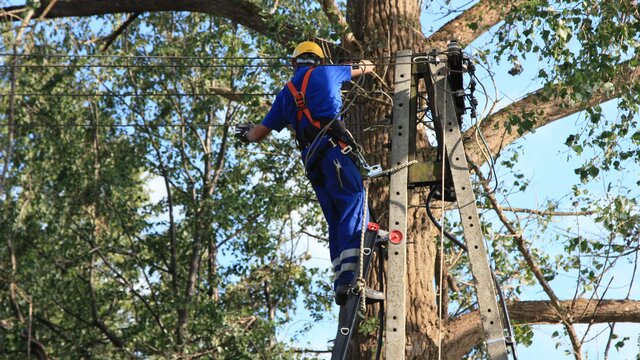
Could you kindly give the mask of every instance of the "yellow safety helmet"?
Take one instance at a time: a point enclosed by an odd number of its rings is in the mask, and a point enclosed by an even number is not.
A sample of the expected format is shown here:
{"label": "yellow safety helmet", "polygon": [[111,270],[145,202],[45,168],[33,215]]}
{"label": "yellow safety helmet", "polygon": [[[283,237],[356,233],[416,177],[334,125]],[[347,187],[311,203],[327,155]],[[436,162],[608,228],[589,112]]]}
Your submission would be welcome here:
{"label": "yellow safety helmet", "polygon": [[298,44],[295,48],[292,55],[294,59],[303,54],[313,54],[317,56],[322,59],[326,58],[325,57],[323,51],[320,46],[313,42],[309,41],[305,41]]}

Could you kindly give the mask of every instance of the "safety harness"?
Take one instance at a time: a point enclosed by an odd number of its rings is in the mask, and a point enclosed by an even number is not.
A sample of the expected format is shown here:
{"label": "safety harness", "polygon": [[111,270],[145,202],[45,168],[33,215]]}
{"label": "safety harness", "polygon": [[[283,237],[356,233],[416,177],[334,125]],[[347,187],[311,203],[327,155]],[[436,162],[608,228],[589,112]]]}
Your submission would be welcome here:
{"label": "safety harness", "polygon": [[[306,103],[306,92],[311,74],[316,68],[312,66],[306,72],[303,78],[300,90],[297,89],[291,80],[286,84],[295,101],[297,110],[296,139],[300,148],[303,149],[313,141],[323,128],[321,121],[314,119]],[[349,134],[341,121],[334,121],[334,126],[328,128],[326,132],[331,136],[330,141],[333,145],[339,145],[343,153],[346,154],[357,148],[355,142]],[[303,133],[299,131],[301,122],[304,116],[313,127],[307,127]]]}
{"label": "safety harness", "polygon": [[[320,120],[314,119],[306,103],[306,92],[311,74],[316,67],[311,66],[304,75],[300,90],[297,89],[291,80],[286,84],[293,97],[297,107],[296,140],[300,149],[303,150],[313,142],[324,129],[324,126]],[[384,173],[380,165],[376,165],[370,166],[366,161],[362,153],[361,148],[355,141],[352,136],[346,128],[343,121],[333,120],[327,124],[325,133],[329,135],[329,142],[333,147],[339,146],[343,154],[351,158],[359,168],[364,177],[369,178],[380,176]],[[300,132],[300,123],[305,116],[312,126],[305,127],[304,131]],[[319,149],[318,153],[322,154],[327,149]]]}

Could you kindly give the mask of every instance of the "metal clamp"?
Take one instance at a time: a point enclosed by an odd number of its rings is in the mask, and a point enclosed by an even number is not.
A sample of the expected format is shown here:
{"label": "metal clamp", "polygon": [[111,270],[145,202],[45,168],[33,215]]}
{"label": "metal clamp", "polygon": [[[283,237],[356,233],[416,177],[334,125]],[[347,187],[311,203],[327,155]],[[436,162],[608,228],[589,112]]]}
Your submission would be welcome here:
{"label": "metal clamp", "polygon": [[385,172],[382,169],[381,165],[377,164],[378,165],[372,165],[372,166],[367,163],[364,157],[361,152],[357,151],[359,152],[353,152],[355,153],[357,158],[360,165],[367,173],[365,176],[368,178],[373,178],[381,175]]}
{"label": "metal clamp", "polygon": [[503,337],[498,337],[500,338],[488,339],[487,338],[486,343],[489,344],[501,342],[505,342],[507,340]]}

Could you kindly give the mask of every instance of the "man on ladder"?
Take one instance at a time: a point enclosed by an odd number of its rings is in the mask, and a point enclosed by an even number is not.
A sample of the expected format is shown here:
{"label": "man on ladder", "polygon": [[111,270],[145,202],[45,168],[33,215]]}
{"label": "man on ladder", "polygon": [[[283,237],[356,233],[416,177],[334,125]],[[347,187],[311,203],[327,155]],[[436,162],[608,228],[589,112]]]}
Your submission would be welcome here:
{"label": "man on ladder", "polygon": [[[360,241],[363,221],[368,221],[369,215],[364,206],[366,200],[362,180],[354,155],[358,148],[341,119],[342,100],[340,92],[343,83],[372,71],[374,67],[371,61],[364,60],[352,65],[326,65],[324,52],[316,43],[306,41],[297,45],[292,56],[292,63],[295,69],[294,76],[278,94],[269,112],[259,125],[241,124],[235,126],[235,136],[244,142],[260,142],[273,130],[280,131],[290,124],[301,152],[306,174],[316,194],[329,228],[329,239],[330,255],[335,276],[334,282],[335,300],[338,305],[345,304],[354,279],[359,255]],[[382,301],[385,297],[381,292],[366,288],[365,295],[371,301]]]}

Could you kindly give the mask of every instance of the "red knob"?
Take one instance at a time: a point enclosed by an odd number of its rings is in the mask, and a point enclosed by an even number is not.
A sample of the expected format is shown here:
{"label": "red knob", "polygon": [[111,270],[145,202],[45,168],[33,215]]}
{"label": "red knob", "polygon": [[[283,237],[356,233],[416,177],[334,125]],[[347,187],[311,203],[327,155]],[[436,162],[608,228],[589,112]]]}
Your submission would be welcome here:
{"label": "red knob", "polygon": [[404,236],[402,232],[398,230],[394,230],[390,232],[389,241],[394,244],[400,244],[403,240]]}

